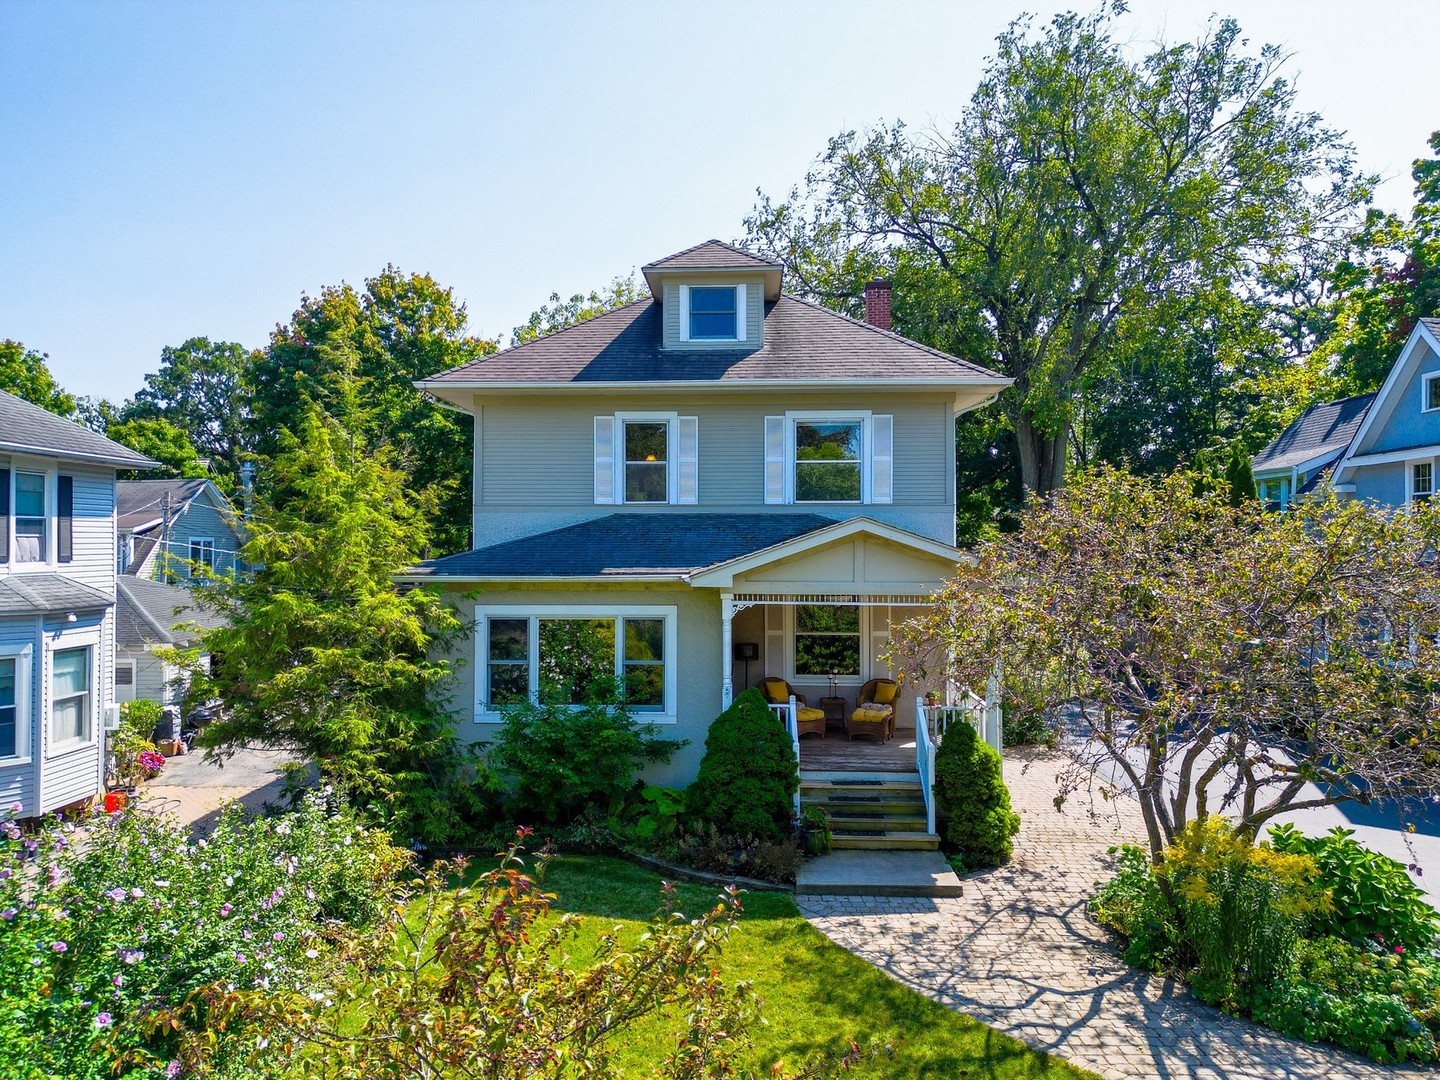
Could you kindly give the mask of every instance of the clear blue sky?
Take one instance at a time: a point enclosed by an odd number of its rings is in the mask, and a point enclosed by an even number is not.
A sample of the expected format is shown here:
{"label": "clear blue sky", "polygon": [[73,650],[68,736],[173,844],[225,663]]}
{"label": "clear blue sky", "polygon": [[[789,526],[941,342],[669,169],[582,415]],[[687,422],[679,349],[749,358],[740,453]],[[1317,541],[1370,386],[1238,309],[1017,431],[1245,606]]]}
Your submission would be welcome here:
{"label": "clear blue sky", "polygon": [[[952,119],[969,95],[997,31],[1026,6],[1048,16],[1054,8],[1016,3],[566,3],[78,3],[0,0],[0,334],[49,353],[54,372],[71,391],[121,399],[135,392],[165,346],[198,334],[258,346],[307,291],[373,274],[387,263],[432,274],[467,302],[473,332],[503,338],[551,293],[587,290],[648,261],[709,237],[735,238],[758,187],[778,193],[796,182],[832,133],[897,117],[922,127]],[[1391,209],[1410,207],[1409,165],[1440,120],[1435,57],[1440,35],[1440,2],[1231,1],[1252,42],[1274,41],[1292,50],[1303,103],[1350,133],[1365,167],[1391,176],[1379,200]],[[1135,44],[1194,36],[1219,1],[1136,0],[1123,24]]]}

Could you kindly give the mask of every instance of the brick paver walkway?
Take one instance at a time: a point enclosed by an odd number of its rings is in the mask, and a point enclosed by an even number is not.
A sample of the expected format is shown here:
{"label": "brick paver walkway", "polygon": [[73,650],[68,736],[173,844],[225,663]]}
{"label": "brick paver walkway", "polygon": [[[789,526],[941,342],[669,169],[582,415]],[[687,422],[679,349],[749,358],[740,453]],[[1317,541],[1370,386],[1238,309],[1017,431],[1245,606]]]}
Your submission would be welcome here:
{"label": "brick paver walkway", "polygon": [[1148,1077],[1247,1080],[1395,1077],[1409,1071],[1383,1067],[1332,1048],[1295,1041],[1197,1002],[1180,984],[1131,969],[1119,959],[1109,934],[1089,917],[1085,904],[1095,882],[1109,876],[1112,860],[1107,847],[1144,836],[1137,806],[1102,804],[1103,816],[1093,817],[1079,796],[1061,814],[1054,809],[1055,777],[1065,760],[1056,752],[1009,751],[1004,772],[1022,825],[1013,861],[1003,868],[963,879],[966,895],[957,899],[908,899],[821,896],[797,898],[806,916],[826,935],[910,987],[1039,1048],[1116,1080]]}
{"label": "brick paver walkway", "polygon": [[258,810],[265,802],[280,803],[284,786],[282,767],[299,759],[288,750],[247,749],[239,751],[222,765],[205,761],[201,751],[171,758],[161,772],[140,791],[137,805],[152,812],[173,814],[182,824],[202,833],[212,828],[223,805],[238,801],[250,810]]}

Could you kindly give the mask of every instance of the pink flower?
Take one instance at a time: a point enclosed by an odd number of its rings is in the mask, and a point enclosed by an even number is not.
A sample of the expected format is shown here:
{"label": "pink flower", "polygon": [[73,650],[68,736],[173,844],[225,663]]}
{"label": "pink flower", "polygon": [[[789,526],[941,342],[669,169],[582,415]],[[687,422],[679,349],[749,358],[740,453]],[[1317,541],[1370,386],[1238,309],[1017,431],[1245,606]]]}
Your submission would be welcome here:
{"label": "pink flower", "polygon": [[167,1080],[176,1080],[181,1074],[182,1064],[177,1060],[172,1060],[167,1066],[164,1074]]}
{"label": "pink flower", "polygon": [[118,988],[123,985],[123,976],[118,973],[112,977],[112,981],[113,985]]}
{"label": "pink flower", "polygon": [[96,1018],[96,1025],[103,1028],[111,1026],[113,1022],[113,1018],[111,1014],[107,1012],[100,1012]]}
{"label": "pink flower", "polygon": [[53,942],[51,946],[52,951],[59,953],[64,953],[68,951],[68,944],[62,940]]}
{"label": "pink flower", "polygon": [[18,909],[11,907],[0,911],[0,920],[8,922],[13,921],[18,914]]}
{"label": "pink flower", "polygon": [[115,888],[106,891],[103,895],[116,902],[120,902],[126,899],[127,895],[126,890],[119,888]]}
{"label": "pink flower", "polygon": [[1394,951],[1397,955],[1403,954],[1405,950],[1404,950],[1403,946],[1395,946]]}
{"label": "pink flower", "polygon": [[233,910],[233,905],[227,902],[222,905],[219,913],[222,918],[225,918],[229,916]]}

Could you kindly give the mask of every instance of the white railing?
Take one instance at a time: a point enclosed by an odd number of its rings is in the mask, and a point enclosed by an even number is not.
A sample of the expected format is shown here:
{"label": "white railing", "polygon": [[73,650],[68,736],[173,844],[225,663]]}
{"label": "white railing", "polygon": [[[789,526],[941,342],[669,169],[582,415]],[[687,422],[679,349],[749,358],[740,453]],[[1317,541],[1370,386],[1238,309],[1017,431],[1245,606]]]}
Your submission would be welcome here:
{"label": "white railing", "polygon": [[[787,704],[770,704],[770,708],[785,727],[790,735],[797,765],[800,758],[800,749],[797,719],[797,705],[795,697],[791,695]],[[798,786],[793,799],[794,812],[798,816],[800,812],[800,797]]]}
{"label": "white railing", "polygon": [[1003,755],[1003,717],[998,676],[992,676],[987,684],[987,692],[984,698],[967,689],[957,695],[954,704],[926,705],[922,698],[916,701],[916,768],[919,773],[925,802],[928,832],[935,833],[934,765],[936,752],[949,726],[955,723],[969,723],[974,729],[978,737]]}
{"label": "white railing", "polygon": [[916,769],[919,774],[926,814],[926,831],[933,835],[936,831],[936,812],[934,790],[934,768],[937,740],[932,737],[932,730],[923,699],[916,699]]}

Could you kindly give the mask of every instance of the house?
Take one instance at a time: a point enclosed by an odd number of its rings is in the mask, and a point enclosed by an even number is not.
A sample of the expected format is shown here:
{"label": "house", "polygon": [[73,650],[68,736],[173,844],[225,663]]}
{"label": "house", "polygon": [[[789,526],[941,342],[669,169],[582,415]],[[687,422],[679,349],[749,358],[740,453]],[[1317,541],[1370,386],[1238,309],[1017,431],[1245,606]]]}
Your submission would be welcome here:
{"label": "house", "polygon": [[117,704],[143,698],[180,709],[186,688],[183,673],[178,666],[160,654],[166,647],[192,647],[202,631],[222,625],[222,620],[215,613],[196,606],[191,593],[182,587],[146,578],[121,574],[117,580],[115,698]]}
{"label": "house", "polygon": [[1376,393],[1311,407],[1253,459],[1252,468],[1262,497],[1283,507],[1293,497],[1327,486],[1342,498],[1357,498],[1385,507],[1401,507],[1431,498],[1435,490],[1437,465],[1440,461],[1440,319],[1420,319],[1408,337],[1382,386]]}
{"label": "house", "polygon": [[[538,694],[541,682],[579,700],[587,673],[569,657],[598,662],[626,686],[633,712],[690,744],[651,779],[682,785],[695,776],[709,724],[741,690],[767,676],[784,677],[813,703],[827,697],[841,724],[866,679],[890,674],[881,657],[892,626],[915,615],[953,573],[956,561],[955,417],[993,400],[1010,379],[891,332],[889,284],[867,285],[865,322],[784,294],[781,265],[713,240],[642,267],[650,296],[566,329],[422,380],[417,387],[474,418],[473,534],[477,549],[425,562],[401,578],[479,596],[466,604],[476,627],[460,671],[457,707],[482,739],[494,731],[504,704]],[[855,743],[854,751],[915,768],[915,751]],[[916,686],[906,686],[897,721],[914,738]],[[845,741],[839,733],[805,738],[802,759]]]}
{"label": "house", "polygon": [[0,805],[21,804],[23,816],[34,816],[91,800],[104,789],[103,723],[115,701],[114,680],[116,569],[116,470],[153,468],[155,463],[120,445],[5,392],[0,392]]}
{"label": "house", "polygon": [[118,530],[116,563],[120,573],[131,576],[184,582],[190,580],[192,564],[203,564],[220,576],[234,573],[238,567],[238,551],[243,543],[238,520],[228,499],[209,479],[148,479],[120,481],[117,486]]}

